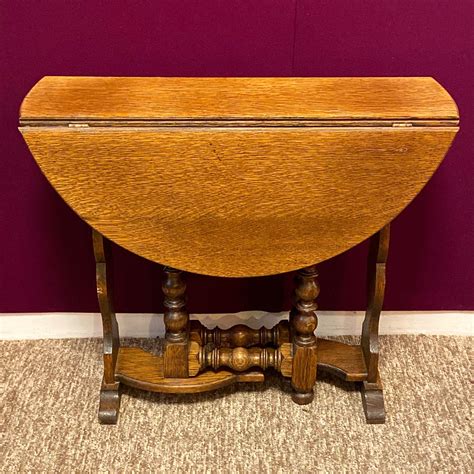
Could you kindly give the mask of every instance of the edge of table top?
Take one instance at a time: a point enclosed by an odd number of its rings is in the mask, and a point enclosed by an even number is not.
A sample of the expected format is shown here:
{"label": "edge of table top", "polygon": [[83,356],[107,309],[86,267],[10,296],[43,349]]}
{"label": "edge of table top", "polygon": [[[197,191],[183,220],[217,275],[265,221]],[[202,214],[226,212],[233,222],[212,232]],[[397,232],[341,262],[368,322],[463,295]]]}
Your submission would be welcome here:
{"label": "edge of table top", "polygon": [[358,121],[377,120],[458,120],[459,114],[456,104],[447,91],[435,80],[429,77],[354,77],[324,78],[242,78],[122,77],[84,77],[46,76],[35,85],[24,99],[20,109],[20,121],[72,121],[76,120],[121,121],[139,120],[158,121],[215,120],[219,121],[236,120]]}

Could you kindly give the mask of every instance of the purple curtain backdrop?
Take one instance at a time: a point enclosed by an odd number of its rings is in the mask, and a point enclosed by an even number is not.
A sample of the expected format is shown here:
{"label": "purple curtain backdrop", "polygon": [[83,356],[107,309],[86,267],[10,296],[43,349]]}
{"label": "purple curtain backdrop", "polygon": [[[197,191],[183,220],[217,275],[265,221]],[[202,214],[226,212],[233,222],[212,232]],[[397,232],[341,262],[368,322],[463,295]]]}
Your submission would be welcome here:
{"label": "purple curtain backdrop", "polygon": [[[73,311],[97,311],[94,271],[89,228],[62,202],[40,172],[17,130],[19,104],[32,86],[44,75],[174,76],[434,76],[452,95],[460,108],[461,130],[448,156],[425,189],[393,223],[385,309],[452,310],[474,309],[473,160],[474,99],[473,94],[474,4],[472,0],[395,0],[389,1],[317,0],[295,0],[121,1],[7,0],[0,2],[1,86],[0,225],[0,312]],[[188,275],[190,311],[194,312],[230,312],[247,309],[282,310],[289,307],[292,274],[271,277],[235,280]],[[365,243],[357,247],[321,265],[320,309],[363,309],[365,302]],[[115,246],[116,306],[119,312],[161,311],[160,268]]]}

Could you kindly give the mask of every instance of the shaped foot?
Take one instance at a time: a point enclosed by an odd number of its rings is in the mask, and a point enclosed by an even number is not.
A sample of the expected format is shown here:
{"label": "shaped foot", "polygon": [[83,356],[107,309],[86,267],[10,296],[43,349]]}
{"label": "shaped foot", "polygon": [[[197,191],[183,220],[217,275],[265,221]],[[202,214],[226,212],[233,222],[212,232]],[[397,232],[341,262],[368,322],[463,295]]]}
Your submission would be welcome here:
{"label": "shaped foot", "polygon": [[361,390],[362,400],[367,423],[370,424],[381,424],[385,423],[385,413],[383,391],[380,385],[363,382]]}
{"label": "shaped foot", "polygon": [[292,401],[299,405],[303,405],[310,404],[314,399],[314,391],[312,390],[309,392],[298,392],[294,390],[292,394]]}
{"label": "shaped foot", "polygon": [[120,405],[120,395],[119,388],[120,384],[118,383],[111,386],[102,386],[100,393],[100,397],[98,417],[101,424],[116,424],[118,417]]}

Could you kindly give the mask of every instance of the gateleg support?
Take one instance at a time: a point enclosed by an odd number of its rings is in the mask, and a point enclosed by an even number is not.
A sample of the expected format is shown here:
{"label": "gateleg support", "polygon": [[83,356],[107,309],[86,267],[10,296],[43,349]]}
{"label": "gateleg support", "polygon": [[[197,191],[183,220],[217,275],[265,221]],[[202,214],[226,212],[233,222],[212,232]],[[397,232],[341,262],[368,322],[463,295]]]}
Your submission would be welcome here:
{"label": "gateleg support", "polygon": [[295,403],[302,405],[311,403],[314,398],[314,386],[316,378],[318,356],[317,355],[317,340],[314,334],[317,326],[317,317],[315,312],[317,308],[316,299],[319,293],[319,285],[317,279],[318,273],[315,266],[310,266],[298,271],[295,280],[294,305],[290,315],[290,322],[293,346],[293,366],[291,380],[293,391],[292,398]]}
{"label": "gateleg support", "polygon": [[181,271],[169,267],[165,267],[162,288],[164,295],[164,320],[166,332],[165,338],[163,368],[165,377],[176,378],[185,378],[189,376],[188,365],[189,337],[190,326],[188,313],[186,309],[186,285]]}

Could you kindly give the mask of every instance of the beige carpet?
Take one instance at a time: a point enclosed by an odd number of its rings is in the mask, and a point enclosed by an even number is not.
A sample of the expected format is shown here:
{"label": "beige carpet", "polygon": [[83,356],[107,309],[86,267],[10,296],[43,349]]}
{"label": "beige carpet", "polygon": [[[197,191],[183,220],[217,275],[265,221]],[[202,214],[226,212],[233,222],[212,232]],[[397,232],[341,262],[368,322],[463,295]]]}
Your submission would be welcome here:
{"label": "beige carpet", "polygon": [[383,353],[381,370],[385,386],[387,421],[386,425],[365,425],[359,391],[353,386],[325,377],[318,380],[314,404],[304,407],[296,406],[290,399],[288,383],[272,376],[262,385],[239,385],[208,394],[175,396],[147,393],[125,388],[122,398],[121,415],[117,426],[99,426],[96,416],[98,393],[101,377],[101,345],[99,340],[57,340],[2,342],[0,346],[2,370],[1,422],[3,431],[0,466],[1,472],[220,472],[225,473],[254,472],[384,472],[473,472],[474,466],[469,450],[472,446],[469,351],[473,339],[458,337],[391,336],[382,338]]}

